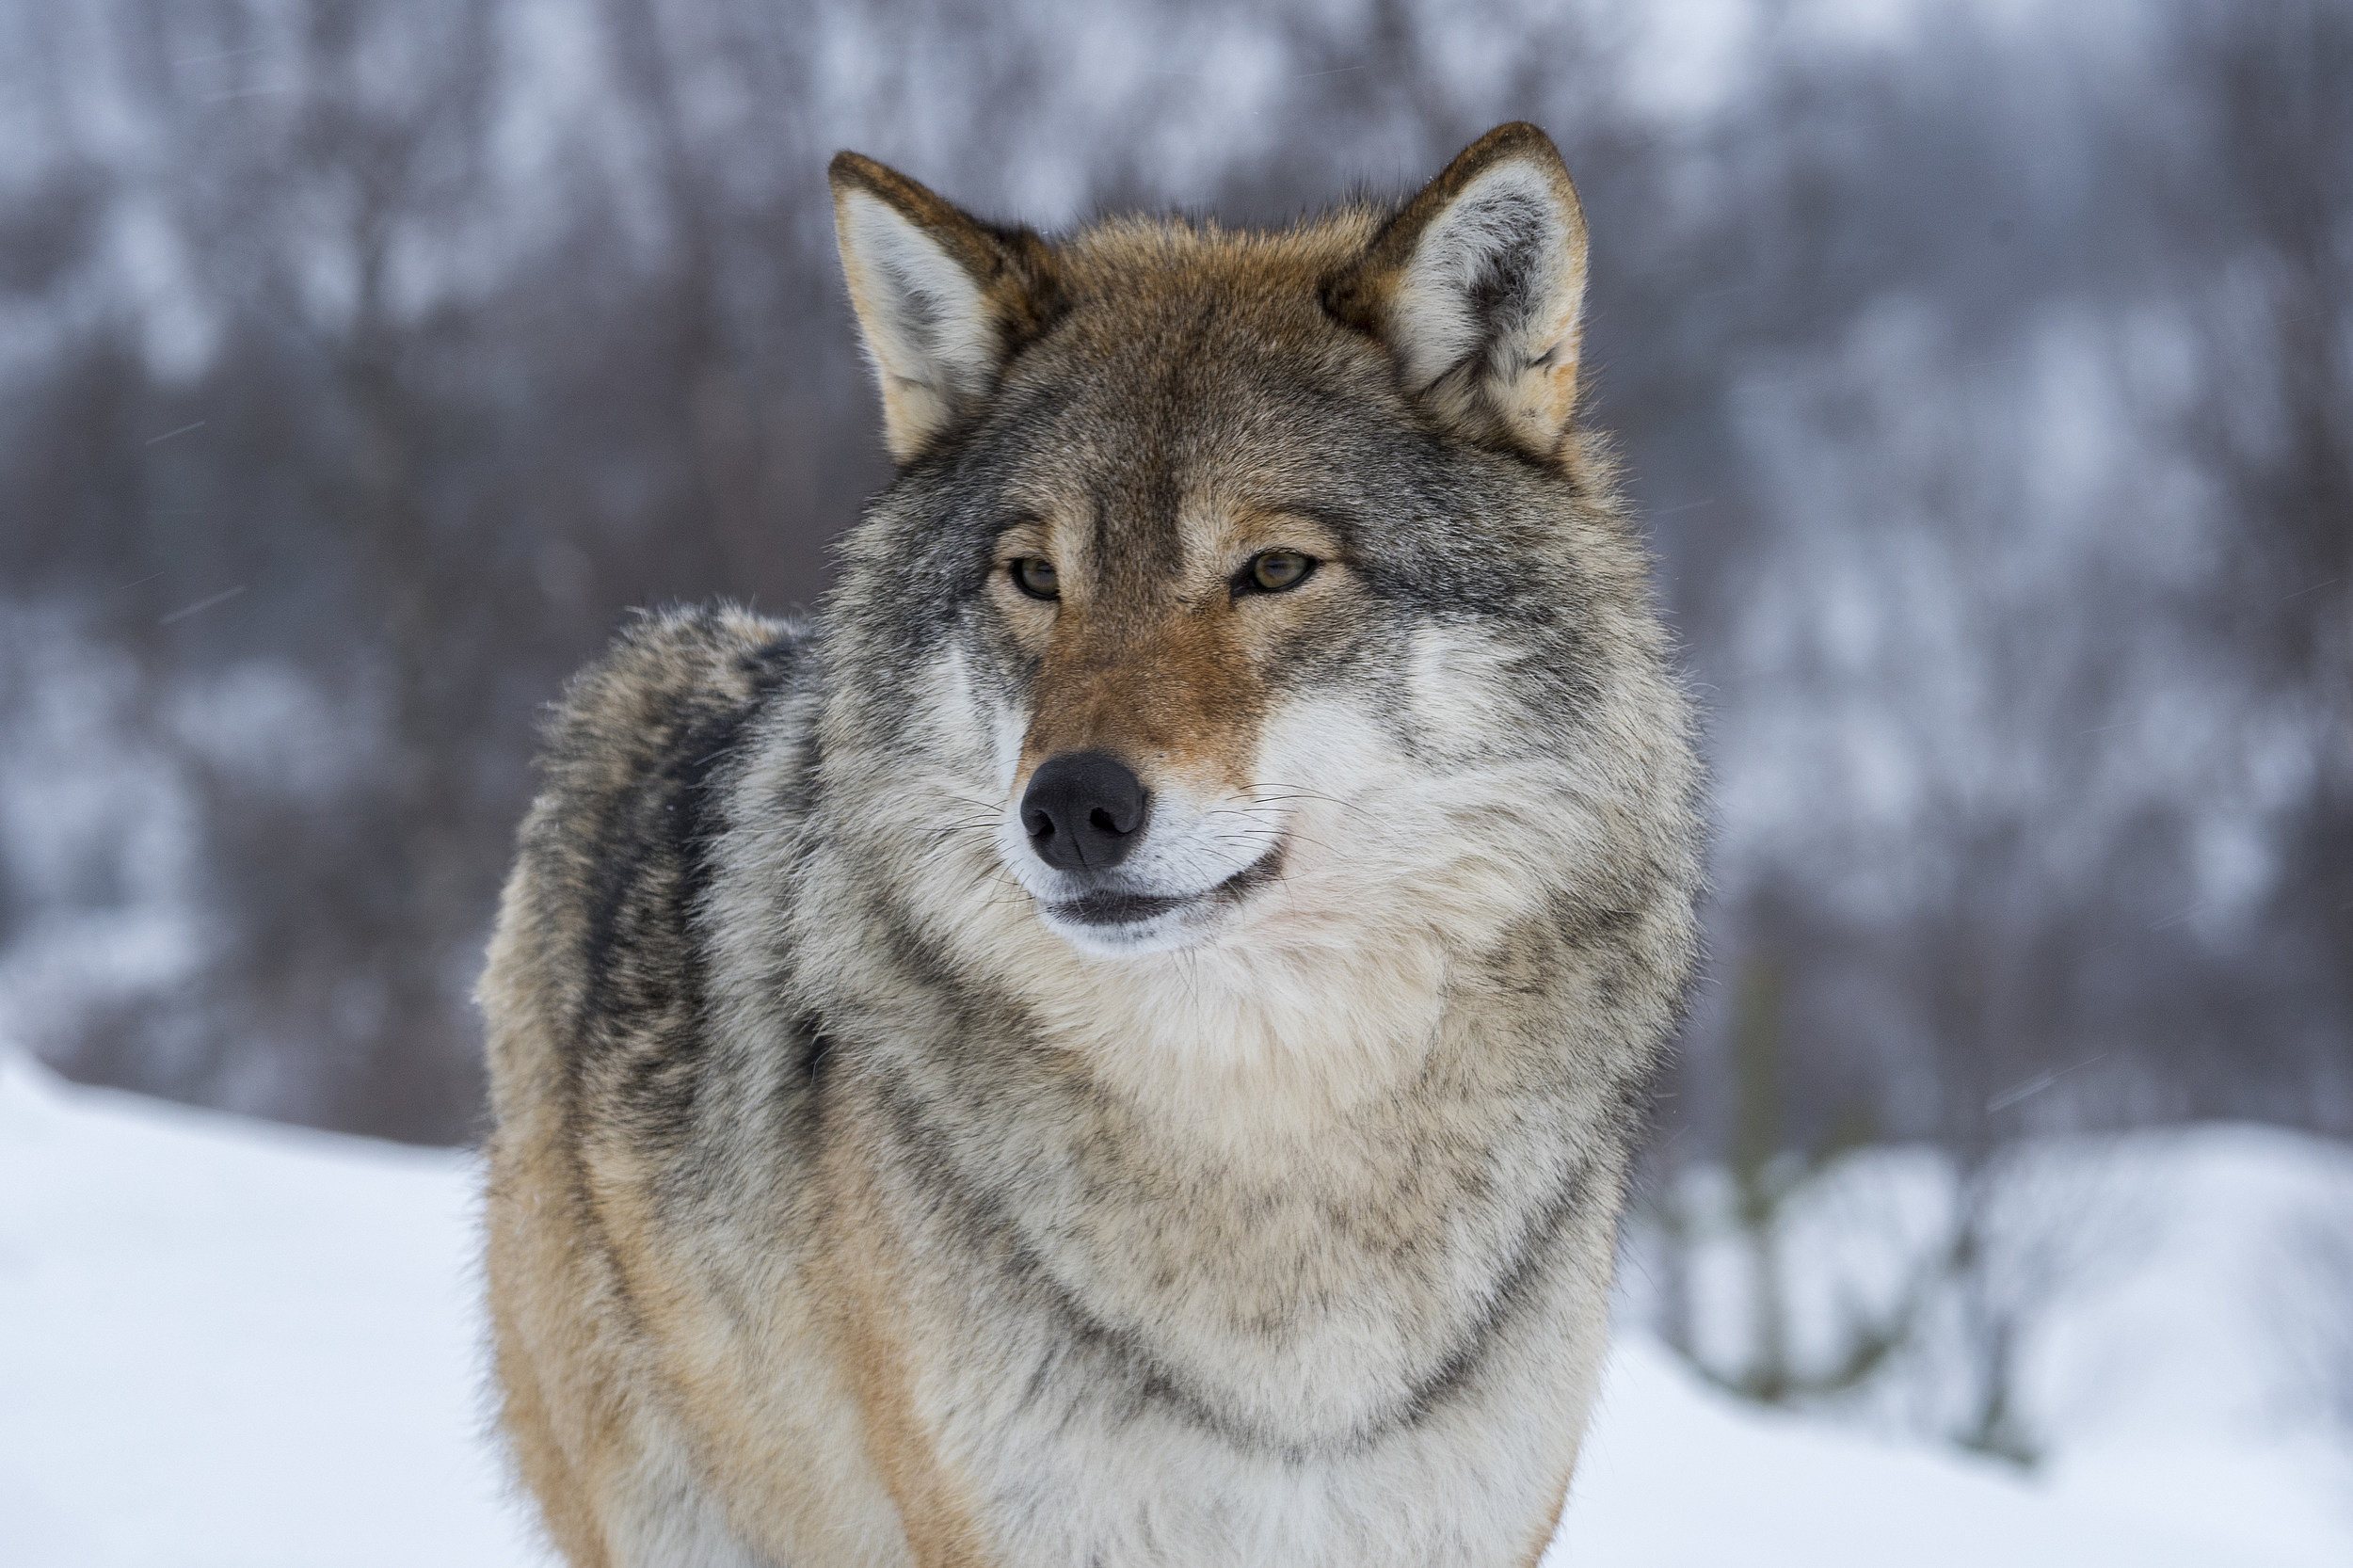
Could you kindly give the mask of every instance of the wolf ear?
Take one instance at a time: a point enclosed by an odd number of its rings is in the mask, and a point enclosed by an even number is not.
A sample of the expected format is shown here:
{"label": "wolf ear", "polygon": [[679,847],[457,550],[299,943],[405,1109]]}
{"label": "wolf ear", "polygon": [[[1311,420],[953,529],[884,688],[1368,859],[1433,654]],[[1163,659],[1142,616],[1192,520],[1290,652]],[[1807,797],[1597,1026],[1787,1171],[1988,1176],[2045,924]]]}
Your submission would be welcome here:
{"label": "wolf ear", "polygon": [[1543,460],[1556,456],[1570,427],[1577,391],[1580,313],[1587,275],[1587,232],[1577,193],[1551,139],[1530,123],[1498,126],[1467,149],[1380,230],[1362,257],[1326,283],[1323,302],[1336,317],[1378,338],[1392,352],[1403,388],[1450,427],[1473,440],[1508,445]]}
{"label": "wolf ear", "polygon": [[896,462],[910,462],[986,401],[1011,356],[1060,313],[1052,250],[1032,231],[985,225],[904,176],[859,154],[842,151],[829,167],[840,251],[850,294],[881,392],[887,448]]}

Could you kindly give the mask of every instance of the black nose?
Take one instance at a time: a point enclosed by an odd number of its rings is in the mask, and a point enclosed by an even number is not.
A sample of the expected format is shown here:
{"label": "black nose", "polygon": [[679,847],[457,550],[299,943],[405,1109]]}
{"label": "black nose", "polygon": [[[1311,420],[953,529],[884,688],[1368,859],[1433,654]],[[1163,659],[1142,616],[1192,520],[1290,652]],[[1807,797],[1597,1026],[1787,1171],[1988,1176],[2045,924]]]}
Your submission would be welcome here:
{"label": "black nose", "polygon": [[1049,865],[1069,872],[1107,870],[1128,855],[1145,818],[1146,794],[1138,777],[1117,759],[1101,752],[1080,752],[1051,757],[1035,770],[1024,795],[1019,814],[1034,852]]}

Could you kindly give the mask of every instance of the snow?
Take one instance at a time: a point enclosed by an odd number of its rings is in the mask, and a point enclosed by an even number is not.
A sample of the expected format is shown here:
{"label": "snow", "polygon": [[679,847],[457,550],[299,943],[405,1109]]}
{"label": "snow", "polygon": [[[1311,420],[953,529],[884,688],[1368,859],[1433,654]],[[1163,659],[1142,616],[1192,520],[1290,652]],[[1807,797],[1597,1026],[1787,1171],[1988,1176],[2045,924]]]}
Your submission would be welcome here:
{"label": "snow", "polygon": [[[476,1160],[296,1130],[64,1083],[0,1050],[0,1560],[13,1568],[435,1563],[439,1568],[546,1563],[488,1432],[475,1257]],[[2271,1416],[2243,1339],[2252,1320],[2219,1308],[2252,1267],[2249,1203],[2268,1198],[2277,1212],[2342,1188],[2353,1157],[2319,1142],[2249,1128],[2149,1141],[2183,1220],[2153,1255],[2073,1320],[2077,1362],[2125,1368],[2128,1398],[2090,1401],[2055,1462],[2033,1476],[1815,1420],[1762,1414],[1705,1388],[1645,1337],[1622,1335],[1562,1534],[1545,1562],[1673,1565],[2053,1564],[2341,1565],[2353,1560],[2353,1463],[2339,1438]]]}
{"label": "snow", "polygon": [[2123,1470],[2060,1465],[2051,1477],[2023,1478],[1997,1462],[1967,1460],[1928,1448],[1878,1444],[1833,1426],[1743,1409],[1696,1384],[1649,1340],[1628,1336],[1619,1342],[1604,1409],[1590,1438],[1569,1511],[1545,1568],[1590,1562],[1718,1568],[1721,1563],[1832,1565],[1901,1563],[1907,1568],[2074,1568],[2109,1563],[2149,1568],[2269,1564],[2343,1565],[2353,1560],[2353,1517],[2331,1522],[2308,1494],[2328,1484],[2329,1464],[2281,1474],[2282,1456],[2163,1439]]}
{"label": "snow", "polygon": [[204,1567],[517,1564],[535,1561],[526,1519],[505,1500],[503,1470],[485,1436],[481,1336],[474,1305],[474,1160],[192,1111],[123,1094],[66,1087],[15,1058],[0,1058],[0,1561],[16,1568]]}

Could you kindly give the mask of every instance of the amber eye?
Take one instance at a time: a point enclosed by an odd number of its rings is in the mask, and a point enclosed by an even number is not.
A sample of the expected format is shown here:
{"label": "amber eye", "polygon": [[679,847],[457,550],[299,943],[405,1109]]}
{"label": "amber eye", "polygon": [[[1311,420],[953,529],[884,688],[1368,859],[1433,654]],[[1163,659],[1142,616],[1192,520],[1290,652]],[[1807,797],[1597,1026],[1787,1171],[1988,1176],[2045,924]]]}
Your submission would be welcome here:
{"label": "amber eye", "polygon": [[1021,557],[1014,560],[1010,567],[1010,574],[1016,586],[1029,597],[1048,600],[1059,600],[1058,572],[1052,562],[1040,557]]}
{"label": "amber eye", "polygon": [[1244,576],[1247,586],[1259,592],[1280,592],[1296,587],[1309,577],[1317,564],[1314,558],[1297,551],[1276,550],[1262,552],[1253,557],[1247,566]]}

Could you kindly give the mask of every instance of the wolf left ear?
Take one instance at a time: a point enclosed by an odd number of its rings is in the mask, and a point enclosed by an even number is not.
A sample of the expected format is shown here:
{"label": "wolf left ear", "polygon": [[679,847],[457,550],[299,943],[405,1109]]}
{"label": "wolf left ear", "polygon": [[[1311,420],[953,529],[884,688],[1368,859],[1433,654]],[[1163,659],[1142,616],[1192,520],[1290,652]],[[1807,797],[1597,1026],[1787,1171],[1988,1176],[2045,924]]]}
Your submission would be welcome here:
{"label": "wolf left ear", "polygon": [[1553,142],[1534,124],[1515,122],[1493,130],[1463,152],[1380,230],[1363,256],[1325,284],[1324,304],[1337,318],[1380,339],[1392,352],[1404,390],[1457,433],[1549,460],[1558,455],[1570,427],[1577,397],[1581,306],[1587,278],[1587,232],[1577,194]]}
{"label": "wolf left ear", "polygon": [[1053,252],[1034,232],[986,225],[903,175],[859,154],[842,151],[829,166],[840,250],[852,300],[882,395],[887,447],[895,461],[907,464],[985,403],[1011,356],[1060,313]]}

